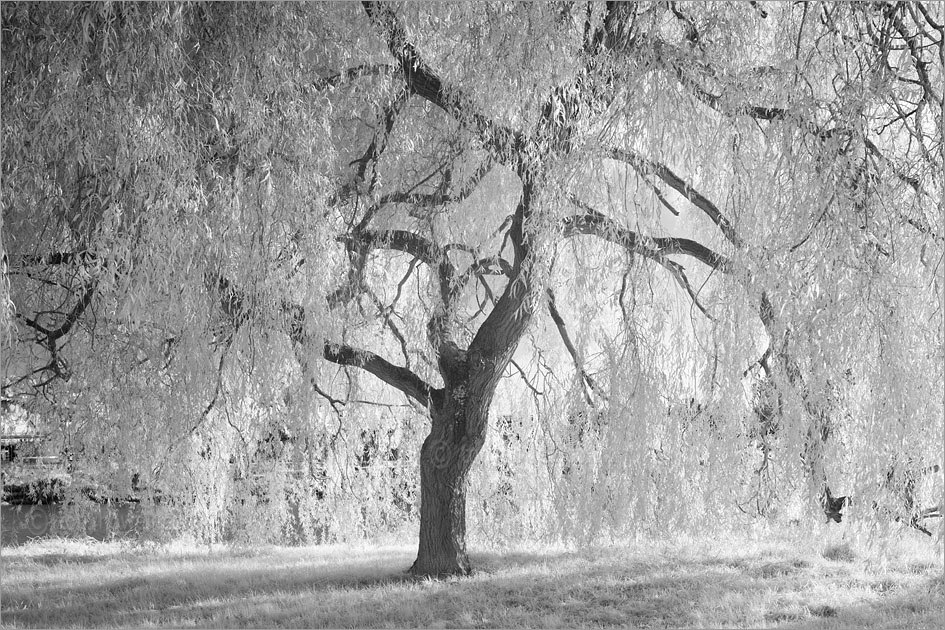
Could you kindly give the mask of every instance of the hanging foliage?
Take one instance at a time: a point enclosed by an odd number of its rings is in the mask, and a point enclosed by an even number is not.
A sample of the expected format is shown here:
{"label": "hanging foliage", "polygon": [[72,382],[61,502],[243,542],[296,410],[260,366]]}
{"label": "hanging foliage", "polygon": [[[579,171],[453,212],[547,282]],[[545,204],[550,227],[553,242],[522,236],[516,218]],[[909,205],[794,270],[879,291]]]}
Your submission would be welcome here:
{"label": "hanging foliage", "polygon": [[65,500],[135,495],[155,509],[155,531],[204,539],[325,541],[420,525],[416,574],[467,573],[466,539],[491,540],[510,529],[532,538],[583,540],[768,518],[799,498],[822,515],[918,525],[926,502],[941,501],[943,342],[943,7],[934,3],[367,3],[353,4],[3,3],[3,393],[5,409],[27,415],[74,476]]}

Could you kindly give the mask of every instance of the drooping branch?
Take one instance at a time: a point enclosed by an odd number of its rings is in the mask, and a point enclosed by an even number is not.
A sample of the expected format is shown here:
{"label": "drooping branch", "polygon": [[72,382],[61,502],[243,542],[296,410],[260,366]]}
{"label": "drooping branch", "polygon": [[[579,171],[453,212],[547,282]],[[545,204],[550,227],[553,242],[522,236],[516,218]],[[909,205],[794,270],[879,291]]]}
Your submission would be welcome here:
{"label": "drooping branch", "polygon": [[482,258],[475,260],[465,272],[460,275],[454,286],[454,293],[462,290],[472,277],[480,278],[485,275],[502,275],[511,278],[513,271],[512,265],[506,260],[500,256],[495,256]]}
{"label": "drooping branch", "polygon": [[[352,165],[357,165],[356,181],[367,184],[365,192],[369,195],[373,194],[378,182],[377,164],[386,147],[397,116],[406,104],[410,94],[409,90],[403,89],[391,103],[384,108],[382,119],[382,127],[375,133],[374,137],[362,157],[353,161]],[[359,229],[364,229],[370,222],[377,209],[375,205],[365,215],[359,224]],[[369,166],[372,167],[370,182],[366,182],[366,173]]]}
{"label": "drooping branch", "polygon": [[59,354],[59,340],[69,334],[72,329],[89,306],[96,293],[96,283],[84,289],[81,295],[70,311],[64,314],[61,323],[55,329],[49,329],[42,325],[35,319],[16,313],[14,317],[39,334],[36,341],[48,351],[50,358],[49,363],[25,376],[3,386],[4,394],[14,385],[24,381],[38,373],[51,372],[50,377],[38,384],[33,384],[34,389],[41,389],[58,378],[68,381],[72,377],[69,368],[65,360]]}
{"label": "drooping branch", "polygon": [[441,172],[444,167],[440,167],[432,174],[407,191],[389,193],[382,196],[378,202],[378,206],[401,203],[412,206],[408,213],[415,218],[423,218],[427,213],[420,212],[420,208],[428,208],[450,204],[459,204],[467,199],[486,175],[492,170],[493,164],[492,160],[486,160],[476,171],[457,193],[448,195],[445,189],[430,193],[418,193],[413,191],[419,186],[424,183],[435,174]]}
{"label": "drooping branch", "polygon": [[[864,145],[869,154],[876,160],[878,164],[886,168],[898,179],[909,186],[919,195],[931,198],[931,194],[925,190],[920,181],[914,177],[904,172],[893,163],[891,159],[884,155],[877,145],[868,138],[864,138]],[[917,225],[912,226],[920,230]],[[939,235],[934,238],[941,238]]]}
{"label": "drooping branch", "polygon": [[[859,138],[868,153],[873,156],[877,163],[898,179],[909,186],[919,195],[931,199],[935,197],[922,186],[920,181],[899,167],[868,137],[845,125],[829,127],[809,117],[802,111],[780,106],[762,106],[745,101],[732,102],[715,93],[692,74],[692,67],[701,67],[691,56],[680,52],[673,45],[660,41],[654,45],[661,65],[672,73],[683,87],[690,91],[695,98],[713,110],[727,117],[747,116],[759,121],[775,122],[789,120],[815,138],[826,141],[839,137]],[[907,44],[919,77],[916,81],[923,89],[923,101],[931,101],[941,107],[943,97],[933,91],[926,69],[927,62],[921,61],[921,52],[915,44],[915,35],[910,35],[897,17],[899,34]],[[921,228],[922,221],[911,220],[900,213],[900,219],[915,228],[938,239],[934,231]],[[686,186],[671,172],[665,182],[689,198],[687,192],[677,186]],[[690,199],[712,218],[712,211]],[[945,64],[945,46],[939,44],[943,64]],[[703,73],[715,77],[710,68],[702,67]],[[917,146],[924,150],[921,139]]]}
{"label": "drooping branch", "polygon": [[547,302],[549,313],[570,356],[581,379],[586,401],[589,405],[593,405],[593,400],[586,388],[589,387],[596,395],[601,396],[603,395],[592,376],[584,369],[583,362],[572,341],[563,317],[557,307],[554,294],[551,288],[545,290],[548,297],[548,302]]}
{"label": "drooping branch", "polygon": [[230,333],[226,338],[217,363],[213,393],[209,401],[188,432],[188,436],[194,434],[207,419],[212,411],[220,401],[223,392],[224,376],[224,369],[226,357],[232,345],[235,335]]}
{"label": "drooping branch", "polygon": [[392,318],[393,312],[393,306],[388,307],[384,305],[381,299],[372,291],[368,290],[367,293],[374,304],[383,320],[384,324],[390,331],[400,345],[404,360],[404,364],[406,368],[410,369],[410,356],[407,341],[400,329],[394,322]]}
{"label": "drooping branch", "polygon": [[[840,137],[860,142],[868,156],[873,158],[876,177],[892,175],[912,188],[920,196],[938,203],[934,195],[924,190],[920,181],[885,155],[863,130],[854,129],[846,120],[821,123],[802,108],[760,106],[743,98],[727,98],[724,88],[727,82],[691,55],[679,51],[664,42],[658,42],[657,47],[659,61],[697,100],[723,115],[732,118],[746,116],[761,121],[786,123],[824,143],[823,147],[829,151],[834,149],[828,143]],[[826,436],[823,432],[825,409],[804,378],[800,365],[789,349],[787,342],[791,329],[779,324],[775,315],[775,309],[767,293],[762,289],[758,313],[769,338],[769,346],[765,353],[763,366],[767,370],[768,357],[773,356],[786,377],[788,385],[797,392],[811,421],[809,428],[806,458],[809,465],[814,465]],[[941,99],[928,85],[927,76],[918,65],[922,53],[915,44],[916,36],[901,28],[897,28],[899,35],[905,42],[916,68],[917,78],[914,82],[922,87],[925,101],[939,103]],[[940,237],[924,220],[906,215],[901,209],[895,209],[898,219],[938,241]],[[902,116],[902,111],[896,103],[891,107]],[[745,246],[729,238],[739,249]],[[723,89],[705,87],[714,83]],[[669,180],[660,177],[668,184],[678,190]],[[919,149],[925,151],[920,138]],[[846,143],[845,151],[850,151],[850,145]]]}
{"label": "drooping branch", "polygon": [[[773,106],[764,106],[748,103],[743,103],[736,105],[728,105],[721,96],[714,93],[704,86],[700,82],[689,75],[685,69],[685,62],[679,60],[671,66],[672,71],[681,85],[689,89],[696,98],[713,110],[730,115],[744,115],[757,120],[766,121],[773,121],[782,120],[788,117],[789,111],[784,108]],[[668,48],[664,44],[657,48],[662,53]]]}

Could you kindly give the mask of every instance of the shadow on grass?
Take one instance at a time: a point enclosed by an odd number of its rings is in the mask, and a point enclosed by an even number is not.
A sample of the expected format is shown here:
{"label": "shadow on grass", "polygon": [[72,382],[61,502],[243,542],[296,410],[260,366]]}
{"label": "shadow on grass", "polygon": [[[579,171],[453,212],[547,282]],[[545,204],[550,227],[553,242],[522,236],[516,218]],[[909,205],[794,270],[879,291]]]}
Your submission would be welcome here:
{"label": "shadow on grass", "polygon": [[274,555],[173,557],[169,559],[56,554],[31,559],[43,565],[85,563],[75,569],[84,572],[95,560],[102,562],[102,570],[90,575],[4,583],[3,621],[10,626],[76,627],[166,624],[171,626],[290,627],[348,626],[399,627],[549,627],[603,625],[684,627],[746,624],[798,628],[868,624],[900,612],[931,616],[918,594],[902,590],[881,602],[846,607],[821,601],[780,610],[775,602],[765,610],[749,605],[782,588],[786,591],[810,578],[806,560],[766,560],[752,565],[739,561],[694,559],[690,562],[636,561],[631,557],[589,559],[578,553],[472,553],[477,572],[469,578],[416,579],[406,573],[414,554],[402,548],[396,552],[340,554],[328,563],[310,550],[283,550]]}
{"label": "shadow on grass", "polygon": [[936,602],[929,602],[925,594],[919,589],[884,598],[881,604],[860,603],[840,608],[824,607],[811,609],[809,617],[786,619],[784,623],[780,623],[776,626],[783,630],[815,630],[831,628],[870,628],[874,630],[901,630],[905,628],[928,629],[941,627],[942,612],[942,597],[938,598]]}
{"label": "shadow on grass", "polygon": [[66,564],[91,564],[104,562],[105,558],[101,555],[91,554],[55,553],[49,553],[27,558],[20,562],[33,563],[48,566],[56,566]]}

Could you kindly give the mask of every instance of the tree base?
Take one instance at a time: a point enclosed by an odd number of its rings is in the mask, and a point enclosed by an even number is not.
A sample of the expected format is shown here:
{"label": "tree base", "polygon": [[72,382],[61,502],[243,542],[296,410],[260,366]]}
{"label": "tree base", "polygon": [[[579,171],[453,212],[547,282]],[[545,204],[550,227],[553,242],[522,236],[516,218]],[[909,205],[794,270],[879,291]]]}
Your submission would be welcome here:
{"label": "tree base", "polygon": [[467,556],[464,553],[461,557],[451,558],[429,559],[422,559],[418,557],[413,564],[408,570],[408,574],[418,577],[430,577],[437,578],[455,576],[466,576],[471,575],[472,571],[471,565]]}

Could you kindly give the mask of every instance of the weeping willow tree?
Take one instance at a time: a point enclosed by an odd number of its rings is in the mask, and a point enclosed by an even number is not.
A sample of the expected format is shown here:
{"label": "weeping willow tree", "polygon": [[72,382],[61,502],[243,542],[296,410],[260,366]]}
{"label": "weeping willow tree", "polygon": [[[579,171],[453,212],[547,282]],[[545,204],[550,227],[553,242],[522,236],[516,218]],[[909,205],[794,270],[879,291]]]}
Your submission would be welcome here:
{"label": "weeping willow tree", "polygon": [[[468,476],[496,424],[476,490],[521,476],[547,501],[525,513],[473,511],[476,524],[495,518],[528,524],[550,518],[589,535],[633,521],[679,524],[725,506],[764,514],[786,486],[803,479],[816,499],[841,485],[866,505],[907,485],[941,454],[943,402],[942,257],[944,12],[935,3],[367,3],[353,4],[2,4],[2,70],[4,307],[3,390],[4,403],[40,418],[74,466],[108,488],[163,487],[168,495],[192,493],[193,526],[218,528],[237,479],[243,507],[264,485],[286,483],[285,448],[308,473],[303,517],[337,519],[348,504],[329,500],[355,486],[332,486],[373,456],[396,464],[372,480],[367,502],[410,505],[420,485],[418,574],[466,573]],[[382,411],[368,427],[364,402]]]}

